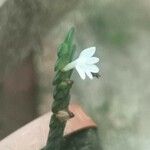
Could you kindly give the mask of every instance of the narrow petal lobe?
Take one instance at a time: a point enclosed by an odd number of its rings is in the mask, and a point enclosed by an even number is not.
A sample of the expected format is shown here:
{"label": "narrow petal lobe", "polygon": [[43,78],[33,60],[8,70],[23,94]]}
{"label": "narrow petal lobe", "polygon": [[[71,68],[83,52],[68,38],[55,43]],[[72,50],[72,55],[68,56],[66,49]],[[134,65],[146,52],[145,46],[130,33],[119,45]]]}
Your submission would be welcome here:
{"label": "narrow petal lobe", "polygon": [[94,54],[96,50],[96,47],[92,47],[85,49],[81,52],[79,57],[92,57]]}
{"label": "narrow petal lobe", "polygon": [[85,73],[79,65],[78,66],[77,64],[76,69],[82,79],[84,80],[86,76],[85,77]]}
{"label": "narrow petal lobe", "polygon": [[88,68],[89,71],[93,73],[98,73],[99,72],[99,68],[95,65],[89,65]]}
{"label": "narrow petal lobe", "polygon": [[89,57],[86,63],[89,64],[94,64],[98,62],[99,62],[99,58],[95,57],[91,57],[90,59]]}
{"label": "narrow petal lobe", "polygon": [[91,79],[93,79],[93,77],[92,73],[88,70],[86,70],[86,72],[87,76]]}

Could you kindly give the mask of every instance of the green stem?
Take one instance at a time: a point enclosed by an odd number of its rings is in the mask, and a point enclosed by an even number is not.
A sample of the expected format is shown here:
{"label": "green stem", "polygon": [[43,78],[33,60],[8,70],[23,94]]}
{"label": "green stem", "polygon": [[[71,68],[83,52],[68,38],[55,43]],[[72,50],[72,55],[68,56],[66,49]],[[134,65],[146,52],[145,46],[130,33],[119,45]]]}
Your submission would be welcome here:
{"label": "green stem", "polygon": [[62,70],[67,64],[71,62],[75,51],[75,47],[73,44],[73,42],[74,28],[72,28],[67,35],[66,40],[59,46],[57,55],[58,57],[55,68],[56,74],[54,78],[53,85],[55,86],[53,96],[54,100],[52,106],[52,110],[53,114],[51,118],[50,125],[49,124],[50,129],[48,137],[47,144],[44,150],[60,150],[63,144],[63,135],[67,120],[71,116],[68,109],[69,104],[70,100],[70,89],[72,85],[73,82],[70,79],[73,70],[67,71],[68,72],[63,72]]}

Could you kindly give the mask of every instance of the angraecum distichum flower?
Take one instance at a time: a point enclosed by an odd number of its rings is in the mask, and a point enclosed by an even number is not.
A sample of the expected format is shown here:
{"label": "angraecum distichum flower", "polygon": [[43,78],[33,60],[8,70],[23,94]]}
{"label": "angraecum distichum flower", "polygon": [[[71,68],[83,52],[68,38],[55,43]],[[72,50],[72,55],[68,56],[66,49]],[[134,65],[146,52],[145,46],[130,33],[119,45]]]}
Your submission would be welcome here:
{"label": "angraecum distichum flower", "polygon": [[94,55],[96,51],[96,47],[89,47],[91,48],[87,48],[82,51],[77,59],[73,61],[66,65],[63,69],[63,71],[67,71],[72,69],[75,68],[79,74],[82,79],[84,80],[86,78],[86,74],[90,79],[93,79],[93,74],[95,74],[99,72],[99,69],[96,64],[97,63],[99,62],[99,58],[95,57],[92,56]]}

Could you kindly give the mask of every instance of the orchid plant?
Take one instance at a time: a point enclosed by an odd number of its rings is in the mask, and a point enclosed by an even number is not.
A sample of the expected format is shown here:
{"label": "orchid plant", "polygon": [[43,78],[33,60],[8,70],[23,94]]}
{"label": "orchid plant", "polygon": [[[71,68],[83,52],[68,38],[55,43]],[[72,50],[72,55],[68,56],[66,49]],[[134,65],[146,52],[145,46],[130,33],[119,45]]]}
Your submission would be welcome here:
{"label": "orchid plant", "polygon": [[67,120],[75,116],[74,115],[73,113],[69,111],[70,94],[70,90],[72,86],[73,82],[71,79],[70,79],[74,68],[76,69],[80,76],[83,81],[86,77],[86,74],[92,80],[94,76],[98,77],[99,68],[95,64],[99,62],[99,58],[92,56],[96,53],[96,49],[95,47],[91,47],[83,50],[80,54],[78,58],[73,61],[72,60],[75,50],[75,46],[73,43],[74,28],[73,28],[68,32],[67,36],[64,41],[60,46],[58,49],[58,53],[57,54],[58,58],[56,62],[55,68],[56,74],[53,81],[53,85],[55,86],[54,90],[53,95],[54,100],[52,106],[52,110],[53,114],[49,125],[50,129],[48,138],[46,146],[43,150],[61,150],[63,146],[63,132],[66,125]]}

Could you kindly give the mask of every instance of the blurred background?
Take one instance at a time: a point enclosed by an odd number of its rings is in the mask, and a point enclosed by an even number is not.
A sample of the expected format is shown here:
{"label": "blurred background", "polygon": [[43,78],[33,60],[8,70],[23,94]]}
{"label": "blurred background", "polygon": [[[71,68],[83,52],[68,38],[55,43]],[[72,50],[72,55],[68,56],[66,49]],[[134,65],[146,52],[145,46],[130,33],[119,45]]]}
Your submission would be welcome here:
{"label": "blurred background", "polygon": [[77,55],[84,49],[91,46],[97,46],[96,56],[100,57],[100,63],[99,63],[101,78],[90,81],[88,78],[83,82],[75,71],[72,78],[75,82],[72,89],[72,101],[78,102],[95,121],[98,125],[101,144],[104,150],[149,150],[150,148],[150,94],[150,67],[149,63],[150,51],[150,1],[146,0],[92,0],[80,1],[82,0],[57,0],[53,1],[49,0],[0,0],[0,140],[9,134],[28,122],[50,110],[50,106],[52,101],[52,82],[54,75],[53,69],[56,59],[56,50],[58,46],[63,40],[68,30],[73,26],[76,28],[75,39],[77,46]]}

